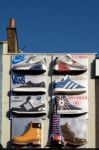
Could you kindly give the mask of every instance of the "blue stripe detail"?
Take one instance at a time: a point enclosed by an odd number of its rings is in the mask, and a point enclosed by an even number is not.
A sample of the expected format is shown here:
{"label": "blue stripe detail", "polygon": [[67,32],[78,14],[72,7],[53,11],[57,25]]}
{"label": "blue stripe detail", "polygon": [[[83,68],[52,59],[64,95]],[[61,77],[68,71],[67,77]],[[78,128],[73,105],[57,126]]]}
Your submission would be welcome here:
{"label": "blue stripe detail", "polygon": [[70,88],[71,89],[76,85],[78,84],[74,83]]}

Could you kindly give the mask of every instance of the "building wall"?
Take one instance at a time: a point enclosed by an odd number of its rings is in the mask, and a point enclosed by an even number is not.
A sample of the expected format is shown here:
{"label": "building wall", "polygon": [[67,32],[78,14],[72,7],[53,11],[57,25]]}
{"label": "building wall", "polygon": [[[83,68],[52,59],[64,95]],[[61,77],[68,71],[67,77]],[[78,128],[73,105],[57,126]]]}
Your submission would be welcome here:
{"label": "building wall", "polygon": [[96,147],[99,148],[99,79],[96,79],[95,82],[95,105],[96,103],[95,107],[96,105],[95,110],[96,115],[94,116],[96,116],[95,119],[96,117],[95,122],[96,133],[95,131],[96,135]]}
{"label": "building wall", "polygon": [[[7,54],[3,54],[3,75],[2,73],[3,78],[2,95],[2,126],[1,143],[5,149],[8,145],[9,148],[10,138],[10,128],[9,111],[8,113],[9,109],[9,93],[8,95],[10,88],[10,76],[9,72],[10,68],[10,59],[11,55]],[[95,81],[92,77],[91,71],[93,68],[93,61],[95,58],[95,54],[88,54],[89,62],[89,75],[88,79],[89,89],[89,117],[87,121],[88,138],[88,148],[94,148],[96,147],[95,142],[96,140],[95,135],[96,137],[95,128],[95,121],[96,123],[95,116]]]}
{"label": "building wall", "polygon": [[95,140],[96,141],[95,124],[96,119],[95,116],[96,115],[95,112],[95,79],[93,78],[94,70],[94,63],[95,55],[91,54],[93,55],[89,55],[89,70],[88,85],[89,99],[89,112],[88,116],[89,114],[88,121],[88,128],[87,126],[88,132],[88,148],[95,148],[96,146]]}

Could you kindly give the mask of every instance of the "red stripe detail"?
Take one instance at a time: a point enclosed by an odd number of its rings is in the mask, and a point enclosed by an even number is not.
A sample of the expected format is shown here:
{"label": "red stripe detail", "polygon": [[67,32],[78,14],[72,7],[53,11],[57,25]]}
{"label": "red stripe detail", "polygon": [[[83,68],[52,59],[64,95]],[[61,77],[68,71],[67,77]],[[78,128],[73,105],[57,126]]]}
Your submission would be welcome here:
{"label": "red stripe detail", "polygon": [[70,71],[69,67],[64,63],[62,62],[58,64],[59,69],[57,70],[60,71]]}

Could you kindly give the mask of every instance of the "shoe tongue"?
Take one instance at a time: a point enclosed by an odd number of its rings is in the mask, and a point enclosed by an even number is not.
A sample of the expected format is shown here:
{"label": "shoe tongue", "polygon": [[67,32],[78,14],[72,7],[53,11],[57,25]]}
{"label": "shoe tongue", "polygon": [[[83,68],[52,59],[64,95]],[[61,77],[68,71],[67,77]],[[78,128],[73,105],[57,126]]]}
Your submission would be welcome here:
{"label": "shoe tongue", "polygon": [[64,78],[63,77],[61,81],[66,81],[64,80],[69,79],[69,77],[67,74]]}
{"label": "shoe tongue", "polygon": [[69,60],[71,60],[72,56],[69,54],[68,54],[64,57],[67,58]]}
{"label": "shoe tongue", "polygon": [[34,55],[30,56],[30,58],[26,61],[29,62],[30,60],[34,60],[35,62],[36,58],[37,60],[36,55]]}
{"label": "shoe tongue", "polygon": [[71,54],[67,54],[66,56],[70,58],[72,57]]}
{"label": "shoe tongue", "polygon": [[29,127],[32,127],[32,120],[29,124]]}
{"label": "shoe tongue", "polygon": [[29,81],[25,84],[30,85],[33,83],[30,81]]}
{"label": "shoe tongue", "polygon": [[68,123],[66,121],[65,126],[69,127]]}
{"label": "shoe tongue", "polygon": [[27,98],[27,101],[31,99],[31,97],[29,95]]}

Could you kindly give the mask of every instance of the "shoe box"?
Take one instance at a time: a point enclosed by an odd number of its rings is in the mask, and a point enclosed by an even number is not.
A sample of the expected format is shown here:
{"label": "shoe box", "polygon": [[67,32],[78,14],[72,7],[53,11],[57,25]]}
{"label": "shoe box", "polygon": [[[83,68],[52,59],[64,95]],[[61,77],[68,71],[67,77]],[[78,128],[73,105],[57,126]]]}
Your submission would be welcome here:
{"label": "shoe box", "polygon": [[[52,122],[50,115],[53,114],[53,107],[56,102],[57,104],[57,113],[60,117],[60,130],[62,125],[68,123],[71,129],[70,131],[74,133],[76,137],[81,138],[83,138],[87,140],[87,130],[88,110],[88,60],[87,55],[83,56],[82,54],[78,55],[76,54],[72,55],[73,60],[75,60],[81,64],[86,66],[87,67],[87,71],[83,72],[85,73],[80,73],[76,71],[76,73],[72,73],[72,74],[68,72],[64,74],[63,72],[61,73],[57,72],[57,73],[53,71],[54,66],[56,57],[59,57],[61,61],[62,60],[63,60],[64,55],[48,55],[50,54],[45,55],[41,55],[37,54],[38,55],[32,55],[35,56],[34,65],[36,62],[36,65],[34,66],[31,65],[32,58],[31,60],[31,55],[27,54],[19,54],[17,55],[12,55],[11,60],[10,78],[9,107],[9,111],[10,113],[9,118],[11,122],[10,132],[11,138],[9,142],[11,144],[9,144],[11,148],[31,148],[35,147],[35,143],[33,146],[33,142],[25,142],[27,143],[22,145],[20,144],[14,144],[13,141],[13,137],[22,135],[26,132],[30,122],[36,123],[40,123],[41,125],[41,144],[37,147],[43,148],[54,147],[54,146],[53,142],[51,145],[49,144],[50,140],[50,125]],[[86,87],[86,91],[84,93],[62,92],[60,89],[60,93],[53,93],[54,85],[54,81],[60,82],[67,74],[72,82],[73,81],[75,85],[76,83],[85,87]],[[44,100],[45,106],[45,113],[39,113],[37,109],[35,113],[29,113],[30,106],[28,106],[32,104],[26,104],[26,108],[22,108],[23,113],[18,113],[16,114],[12,112],[12,108],[18,108],[22,105],[28,101],[28,97],[31,97],[35,102],[33,100],[33,105],[30,107],[38,107],[38,103],[36,99],[39,97]],[[42,72],[38,71],[45,67],[40,66],[42,62],[42,61],[39,64],[39,60],[43,60],[45,57],[46,59],[46,71]],[[42,88],[42,86],[40,86],[39,88],[39,83],[45,82],[45,93],[43,93],[38,90]],[[64,144],[65,147],[76,147],[75,143],[69,143],[70,139],[66,145]],[[85,148],[87,147],[87,143],[80,145],[78,143],[77,147],[81,148]],[[14,93],[13,94],[13,89],[17,88],[18,87],[18,91]],[[59,101],[55,102],[55,97],[59,97]],[[17,71],[13,70],[14,67],[17,67]],[[30,92],[31,88],[34,89],[34,92]],[[64,138],[62,139],[63,143],[65,143]],[[33,73],[32,71],[33,67],[35,71]],[[33,84],[28,84],[26,83],[30,82]],[[38,84],[38,86],[35,87],[35,84]],[[61,97],[65,97],[66,100],[65,100]],[[38,69],[36,71],[36,67],[37,65]],[[19,92],[21,88],[23,91]],[[27,113],[26,114],[23,112],[27,111]],[[76,111],[77,108],[81,108],[77,110]],[[62,132],[61,135],[63,137]],[[72,88],[71,91],[73,91]],[[67,103],[68,100],[68,105]]]}

